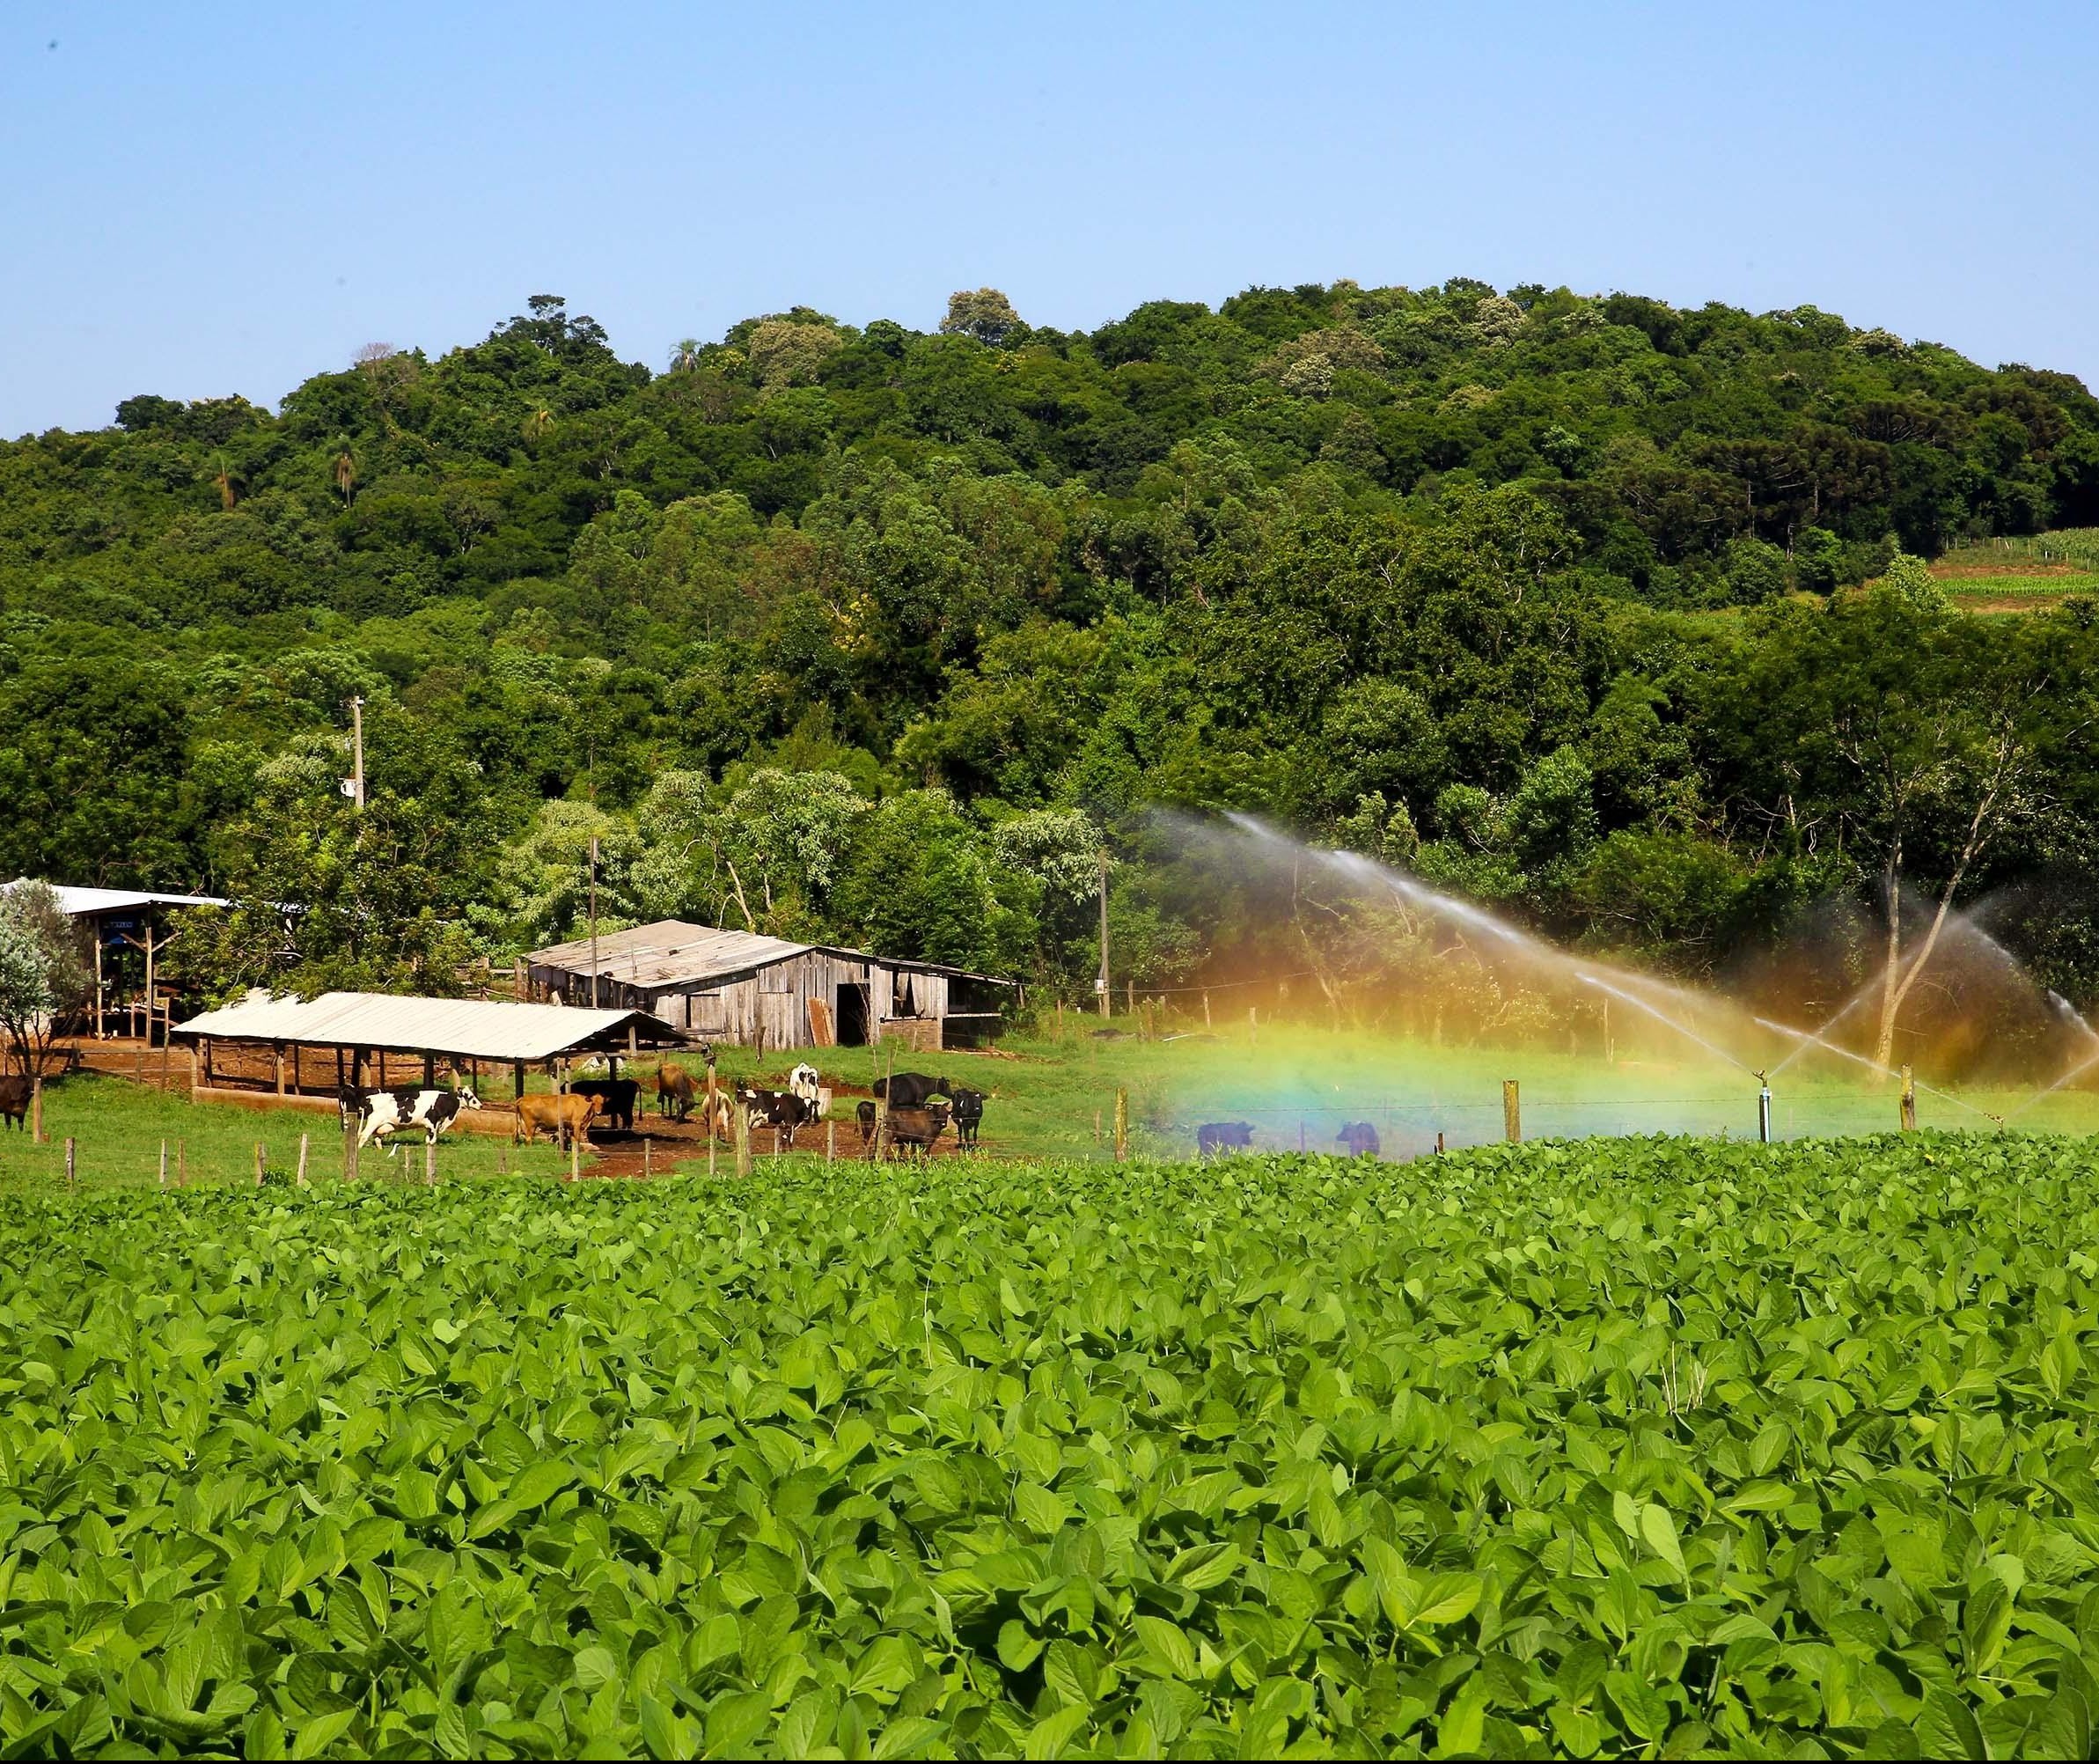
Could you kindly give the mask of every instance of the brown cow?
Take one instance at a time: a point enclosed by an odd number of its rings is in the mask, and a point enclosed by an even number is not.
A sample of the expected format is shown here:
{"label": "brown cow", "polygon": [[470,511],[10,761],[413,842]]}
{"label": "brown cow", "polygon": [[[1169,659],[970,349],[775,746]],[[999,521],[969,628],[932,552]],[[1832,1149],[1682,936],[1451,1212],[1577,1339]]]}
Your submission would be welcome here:
{"label": "brown cow", "polygon": [[603,1111],[604,1099],[591,1094],[566,1093],[558,1095],[523,1096],[517,1099],[513,1143],[532,1140],[541,1130],[553,1132],[558,1145],[566,1150],[573,1137],[586,1150],[590,1145],[588,1126]]}
{"label": "brown cow", "polygon": [[0,1076],[0,1115],[11,1127],[22,1128],[30,1107],[33,1084],[30,1077],[22,1076]]}
{"label": "brown cow", "polygon": [[[885,1138],[891,1158],[899,1155],[930,1155],[936,1143],[949,1125],[950,1111],[945,1105],[936,1103],[917,1108],[890,1107],[884,1115],[877,1144]],[[874,1155],[871,1144],[869,1156]]]}
{"label": "brown cow", "polygon": [[695,1099],[695,1085],[691,1075],[679,1067],[667,1063],[659,1066],[657,1072],[657,1088],[659,1113],[666,1117],[674,1114],[676,1121],[681,1124],[688,1119]]}

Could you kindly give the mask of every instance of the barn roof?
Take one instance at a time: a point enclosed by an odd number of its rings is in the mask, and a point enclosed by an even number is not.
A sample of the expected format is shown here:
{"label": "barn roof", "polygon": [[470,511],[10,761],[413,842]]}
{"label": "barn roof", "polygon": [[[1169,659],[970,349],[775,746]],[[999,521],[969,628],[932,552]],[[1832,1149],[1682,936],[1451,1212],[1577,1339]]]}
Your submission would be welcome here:
{"label": "barn roof", "polygon": [[[597,940],[598,974],[602,977],[644,989],[732,979],[814,952],[911,972],[930,973],[1002,985],[1011,982],[934,962],[884,957],[843,946],[794,943],[754,933],[667,919],[620,931],[602,933]],[[591,973],[591,943],[587,937],[536,951],[530,957],[531,964],[586,976]]]}
{"label": "barn roof", "polygon": [[[225,898],[60,885],[51,885],[63,911],[73,916],[92,915],[119,911],[134,911],[150,906],[224,908],[229,904]],[[1,893],[24,886],[33,879],[25,878],[6,885]]]}
{"label": "barn roof", "polygon": [[685,1039],[671,1025],[647,1012],[491,1001],[460,1000],[334,991],[312,999],[253,993],[245,1002],[204,1013],[174,1026],[174,1035],[457,1055],[490,1060],[533,1062],[581,1052],[624,1052],[630,1025],[638,1041],[653,1047]]}

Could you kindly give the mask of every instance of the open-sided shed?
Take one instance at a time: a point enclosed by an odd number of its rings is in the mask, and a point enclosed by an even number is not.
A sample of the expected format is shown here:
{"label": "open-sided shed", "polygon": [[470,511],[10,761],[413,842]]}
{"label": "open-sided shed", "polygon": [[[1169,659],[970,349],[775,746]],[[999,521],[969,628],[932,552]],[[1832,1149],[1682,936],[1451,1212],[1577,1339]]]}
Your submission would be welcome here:
{"label": "open-sided shed", "polygon": [[[142,1033],[150,1044],[165,1027],[171,1015],[169,990],[158,970],[158,959],[180,934],[180,915],[187,909],[221,909],[230,903],[219,897],[52,884],[62,910],[82,930],[91,948],[95,988],[87,1025],[98,1039],[113,1033]],[[29,878],[0,886],[0,892],[25,886]]]}
{"label": "open-sided shed", "polygon": [[536,951],[529,959],[528,982],[532,996],[584,1003],[595,1003],[649,1011],[695,1039],[729,1044],[773,1047],[864,1045],[893,1036],[926,1050],[990,1040],[1002,1019],[1002,1007],[1013,982],[937,963],[888,958],[846,947],[804,944],[746,932],[677,921],[663,921]]}
{"label": "open-sided shed", "polygon": [[576,1009],[547,1004],[332,992],[310,1000],[261,994],[177,1024],[172,1034],[191,1040],[198,1052],[197,1087],[264,1090],[283,1096],[335,1092],[344,1085],[432,1080],[440,1061],[477,1080],[482,1066],[510,1067],[517,1094],[528,1067],[549,1068],[598,1055],[612,1061],[683,1042],[678,1030],[649,1012],[630,1009]]}

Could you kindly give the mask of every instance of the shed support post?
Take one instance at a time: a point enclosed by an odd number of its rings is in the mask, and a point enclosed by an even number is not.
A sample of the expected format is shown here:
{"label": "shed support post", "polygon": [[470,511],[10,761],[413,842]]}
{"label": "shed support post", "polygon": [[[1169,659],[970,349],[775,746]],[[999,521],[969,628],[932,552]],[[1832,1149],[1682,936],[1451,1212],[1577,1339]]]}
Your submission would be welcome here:
{"label": "shed support post", "polygon": [[282,1098],[286,1092],[284,1050],[282,1042],[272,1045],[275,1093]]}
{"label": "shed support post", "polygon": [[523,1097],[525,1091],[526,1073],[524,1062],[514,1062],[512,1067],[513,1086],[513,1099]]}

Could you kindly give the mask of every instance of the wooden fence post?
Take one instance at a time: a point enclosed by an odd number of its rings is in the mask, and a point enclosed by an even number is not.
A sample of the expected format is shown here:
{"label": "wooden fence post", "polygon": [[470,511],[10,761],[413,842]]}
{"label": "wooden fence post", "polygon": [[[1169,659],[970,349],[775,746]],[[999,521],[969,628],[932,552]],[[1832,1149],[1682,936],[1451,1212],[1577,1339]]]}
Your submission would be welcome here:
{"label": "wooden fence post", "polygon": [[168,1158],[167,1143],[165,1138],[160,1143],[158,1158],[158,1183],[160,1189],[165,1190],[168,1181]]}
{"label": "wooden fence post", "polygon": [[750,1141],[749,1110],[738,1100],[732,1099],[732,1135],[734,1145],[736,1174],[739,1179],[750,1177],[752,1169],[752,1151]]}
{"label": "wooden fence post", "polygon": [[827,1118],[826,1122],[826,1161],[827,1165],[836,1163],[836,1119]]}
{"label": "wooden fence post", "polygon": [[299,1139],[296,1184],[301,1187],[308,1187],[309,1135],[302,1133]]}
{"label": "wooden fence post", "polygon": [[257,1142],[254,1150],[255,1183],[258,1187],[264,1185],[267,1147],[263,1142]]}
{"label": "wooden fence post", "polygon": [[355,1127],[346,1125],[343,1130],[343,1151],[342,1179],[345,1183],[356,1182],[358,1173],[359,1152],[357,1131]]}
{"label": "wooden fence post", "polygon": [[1915,1087],[1912,1068],[1906,1064],[1900,1069],[1899,1124],[1901,1131],[1907,1133],[1917,1131],[1917,1114]]}
{"label": "wooden fence post", "polygon": [[1518,1080],[1508,1079],[1503,1082],[1502,1090],[1505,1140],[1512,1143],[1521,1142],[1520,1100]]}
{"label": "wooden fence post", "polygon": [[1114,1110],[1114,1157],[1118,1163],[1127,1161],[1128,1130],[1127,1091],[1119,1088],[1116,1093]]}
{"label": "wooden fence post", "polygon": [[1103,1117],[1102,1111],[1096,1109],[1094,1118],[1094,1136],[1097,1148],[1103,1143]]}
{"label": "wooden fence post", "polygon": [[652,1176],[652,1136],[643,1134],[644,1173],[645,1178]]}
{"label": "wooden fence post", "polygon": [[571,1131],[569,1143],[570,1162],[567,1180],[573,1183],[580,1179],[580,1158],[581,1133]]}
{"label": "wooden fence post", "polygon": [[426,1184],[434,1184],[437,1181],[437,1143],[435,1137],[425,1137],[423,1179]]}
{"label": "wooden fence post", "polygon": [[32,1143],[41,1145],[44,1142],[42,1105],[42,1082],[40,1070],[32,1075],[31,1102],[31,1119]]}
{"label": "wooden fence post", "polygon": [[1207,989],[1201,995],[1203,1014],[1206,1032],[1213,1028],[1210,998]]}
{"label": "wooden fence post", "polygon": [[70,1192],[74,1187],[76,1179],[76,1159],[77,1140],[69,1135],[64,1143],[65,1168],[67,1187]]}
{"label": "wooden fence post", "polygon": [[178,1187],[187,1187],[186,1138],[179,1136],[177,1142],[177,1167],[176,1184]]}

